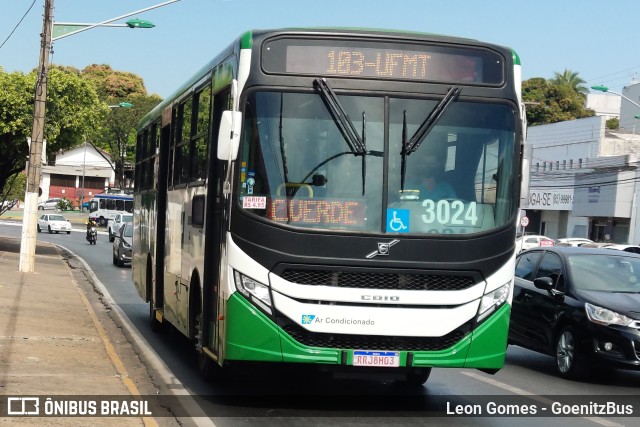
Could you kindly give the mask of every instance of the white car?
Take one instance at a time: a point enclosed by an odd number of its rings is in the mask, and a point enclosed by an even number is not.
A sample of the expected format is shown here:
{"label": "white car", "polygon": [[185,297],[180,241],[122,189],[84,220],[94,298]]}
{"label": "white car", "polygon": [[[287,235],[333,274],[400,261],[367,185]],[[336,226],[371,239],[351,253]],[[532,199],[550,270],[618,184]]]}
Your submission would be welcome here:
{"label": "white car", "polygon": [[115,238],[123,224],[129,223],[133,223],[133,214],[129,213],[118,213],[113,220],[108,221],[107,227],[109,242],[113,242]]}
{"label": "white car", "polygon": [[540,235],[524,235],[516,239],[516,252],[517,254],[527,249],[538,247],[554,246],[554,240],[548,237]]}
{"label": "white car", "polygon": [[66,219],[63,215],[57,214],[42,214],[38,220],[37,225],[37,231],[40,232],[43,230],[46,230],[50,233],[57,232],[55,233],[64,232],[70,235],[72,227],[71,222]]}
{"label": "white car", "polygon": [[617,244],[614,244],[606,246],[606,249],[610,249],[619,250],[632,253],[639,254],[640,254],[640,246],[636,245]]}
{"label": "white car", "polygon": [[573,246],[578,247],[588,243],[593,243],[593,241],[589,239],[585,238],[562,238],[555,241],[556,245],[560,244],[563,246]]}

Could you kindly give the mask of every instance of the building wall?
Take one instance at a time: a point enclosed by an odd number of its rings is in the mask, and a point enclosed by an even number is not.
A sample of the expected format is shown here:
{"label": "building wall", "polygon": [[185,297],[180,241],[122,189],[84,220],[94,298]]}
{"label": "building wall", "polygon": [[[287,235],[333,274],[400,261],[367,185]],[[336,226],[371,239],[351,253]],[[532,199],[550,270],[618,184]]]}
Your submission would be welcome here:
{"label": "building wall", "polygon": [[[108,161],[90,145],[82,146],[57,155],[55,165],[43,167],[41,184],[42,194],[39,201],[57,197],[70,199],[76,208],[81,204],[82,186],[82,177],[85,176],[85,181],[102,180],[102,184],[85,185],[85,194],[84,201],[88,200],[94,195],[103,192],[116,177]],[[58,175],[75,176],[75,183],[69,183],[65,185],[52,185],[51,175]]]}
{"label": "building wall", "polygon": [[588,93],[587,98],[586,107],[595,111],[597,116],[605,116],[606,119],[616,118],[620,118],[621,100],[620,96],[598,92],[596,93]]}
{"label": "building wall", "polygon": [[605,117],[593,117],[585,119],[533,127],[528,130],[525,153],[529,158],[528,184],[521,206],[533,220],[534,228],[552,238],[569,237],[585,237],[622,243],[638,243],[640,239],[640,221],[639,214],[640,186],[636,185],[640,177],[640,173],[637,169],[640,150],[640,144],[631,132],[605,132]]}
{"label": "building wall", "polygon": [[[620,127],[627,130],[631,131],[634,129],[640,130],[640,121],[634,117],[636,115],[640,113],[640,108],[626,99],[621,99],[620,122]],[[636,104],[640,104],[640,82],[623,87],[621,94],[632,100]]]}

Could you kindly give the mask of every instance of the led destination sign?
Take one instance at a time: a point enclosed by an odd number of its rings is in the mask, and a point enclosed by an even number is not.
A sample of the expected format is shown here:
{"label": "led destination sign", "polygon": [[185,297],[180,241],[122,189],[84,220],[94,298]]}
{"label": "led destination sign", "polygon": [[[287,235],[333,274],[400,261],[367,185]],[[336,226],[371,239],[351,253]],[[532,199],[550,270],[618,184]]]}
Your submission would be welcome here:
{"label": "led destination sign", "polygon": [[291,74],[297,74],[407,80],[480,83],[481,84],[502,84],[504,62],[498,53],[484,49],[410,44],[362,42],[358,40],[335,42],[330,45],[320,45],[312,40],[294,40],[284,39],[267,43],[263,53],[263,65],[266,71]]}
{"label": "led destination sign", "polygon": [[267,204],[267,217],[274,221],[288,223],[297,225],[318,226],[329,225],[334,226],[338,225],[347,228],[360,228],[364,226],[366,206],[360,201],[343,200],[299,199],[288,200],[284,198],[273,198]]}

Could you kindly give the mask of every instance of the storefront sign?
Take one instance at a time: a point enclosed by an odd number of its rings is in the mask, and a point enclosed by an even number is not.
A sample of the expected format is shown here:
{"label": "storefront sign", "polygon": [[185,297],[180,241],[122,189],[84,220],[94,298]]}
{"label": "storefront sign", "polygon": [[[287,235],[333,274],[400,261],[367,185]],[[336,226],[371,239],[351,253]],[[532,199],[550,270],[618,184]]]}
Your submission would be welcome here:
{"label": "storefront sign", "polygon": [[556,191],[558,190],[547,191],[531,190],[529,194],[529,204],[527,208],[541,210],[572,210],[574,197],[572,191]]}

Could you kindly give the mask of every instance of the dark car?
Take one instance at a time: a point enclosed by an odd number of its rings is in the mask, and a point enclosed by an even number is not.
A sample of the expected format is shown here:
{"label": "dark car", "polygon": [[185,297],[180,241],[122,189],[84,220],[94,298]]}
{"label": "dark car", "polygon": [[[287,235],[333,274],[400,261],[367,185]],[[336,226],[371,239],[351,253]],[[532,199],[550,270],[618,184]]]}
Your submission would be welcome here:
{"label": "dark car", "polygon": [[555,357],[557,371],[560,376],[567,378],[581,377],[594,362],[600,367],[611,367],[640,370],[640,255],[606,249],[555,246],[538,249],[531,249],[519,255],[516,262],[515,280],[509,337],[509,343],[517,345]]}
{"label": "dark car", "polygon": [[132,253],[133,223],[125,223],[115,235],[115,238],[113,242],[113,264],[120,267],[131,263]]}

